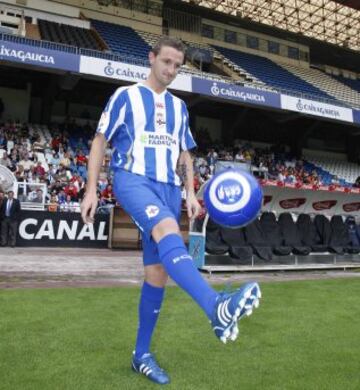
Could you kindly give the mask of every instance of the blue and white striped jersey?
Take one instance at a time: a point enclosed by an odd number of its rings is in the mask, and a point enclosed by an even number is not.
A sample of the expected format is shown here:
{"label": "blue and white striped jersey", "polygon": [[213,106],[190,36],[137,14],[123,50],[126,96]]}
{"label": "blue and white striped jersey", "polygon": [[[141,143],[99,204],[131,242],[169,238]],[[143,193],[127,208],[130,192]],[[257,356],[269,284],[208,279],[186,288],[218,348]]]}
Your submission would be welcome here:
{"label": "blue and white striped jersey", "polygon": [[117,89],[110,99],[99,121],[97,132],[104,134],[106,140],[110,142],[114,149],[111,164],[112,169],[121,168],[134,173],[148,177],[156,181],[180,185],[180,180],[176,173],[177,160],[180,152],[194,148],[196,144],[190,131],[188,113],[185,103],[166,90],[159,94],[142,84],[138,83],[131,86],[121,87]]}

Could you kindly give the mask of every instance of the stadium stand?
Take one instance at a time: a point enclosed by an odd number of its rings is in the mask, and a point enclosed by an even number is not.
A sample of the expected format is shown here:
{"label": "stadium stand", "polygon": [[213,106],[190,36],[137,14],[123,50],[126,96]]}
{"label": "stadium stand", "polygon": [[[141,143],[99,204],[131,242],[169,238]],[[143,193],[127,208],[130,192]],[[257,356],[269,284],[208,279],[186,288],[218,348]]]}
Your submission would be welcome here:
{"label": "stadium stand", "polygon": [[341,83],[346,85],[358,93],[360,93],[360,79],[356,79],[356,80],[340,76],[338,76],[332,75],[332,77]]}
{"label": "stadium stand", "polygon": [[293,65],[287,64],[278,64],[283,68],[288,71],[310,84],[332,96],[337,100],[347,103],[351,106],[358,107],[360,106],[360,98],[359,93],[355,91],[343,83],[338,80],[334,79],[330,76],[319,70],[314,68],[303,68],[297,67]]}
{"label": "stadium stand", "polygon": [[359,164],[347,162],[347,161],[338,160],[320,156],[316,157],[312,156],[305,156],[306,160],[307,160],[309,169],[316,169],[319,173],[324,179],[325,184],[331,184],[335,177],[339,179],[339,184],[346,187],[350,186],[355,183],[356,179],[360,174],[360,169]]}
{"label": "stadium stand", "polygon": [[315,96],[320,100],[330,100],[335,101],[334,97],[325,92],[304,80],[267,58],[260,56],[218,46],[214,46],[215,49],[227,58],[241,68],[246,70],[250,74],[252,75],[254,80],[260,80],[268,86],[273,88],[279,92],[286,90],[287,93],[292,92],[295,96],[299,96],[301,92],[304,96]]}
{"label": "stadium stand", "polygon": [[84,48],[95,50],[101,50],[101,48],[92,34],[91,30],[86,29],[65,24],[61,24],[44,20],[39,19],[38,24],[41,36],[41,39],[48,41],[60,43],[74,46]]}
{"label": "stadium stand", "polygon": [[101,36],[111,50],[112,51],[121,55],[142,59],[146,63],[148,59],[148,54],[150,47],[132,28],[98,20],[92,19],[91,24]]}

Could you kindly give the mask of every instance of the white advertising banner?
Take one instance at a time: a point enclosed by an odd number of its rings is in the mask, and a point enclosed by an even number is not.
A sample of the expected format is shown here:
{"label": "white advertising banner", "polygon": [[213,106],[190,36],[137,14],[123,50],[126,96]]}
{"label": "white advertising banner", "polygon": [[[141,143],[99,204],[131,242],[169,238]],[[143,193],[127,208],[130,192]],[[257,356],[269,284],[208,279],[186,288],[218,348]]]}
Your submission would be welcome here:
{"label": "white advertising banner", "polygon": [[289,212],[297,214],[301,213],[314,214],[323,214],[327,216],[338,215],[352,215],[357,218],[360,218],[360,198],[359,194],[336,191],[328,191],[290,188],[274,186],[263,186],[264,198],[263,211],[273,211],[278,215],[284,212]]}
{"label": "white advertising banner", "polygon": [[353,110],[349,108],[342,107],[316,101],[285,95],[281,94],[281,108],[306,114],[324,117],[336,120],[339,120],[353,123]]}
{"label": "white advertising banner", "polygon": [[[102,77],[127,81],[136,82],[140,82],[146,80],[150,70],[150,68],[136,65],[101,59],[93,57],[81,56],[80,59],[80,73],[94,75]],[[191,75],[179,74],[169,87],[171,89],[191,92],[192,88]]]}

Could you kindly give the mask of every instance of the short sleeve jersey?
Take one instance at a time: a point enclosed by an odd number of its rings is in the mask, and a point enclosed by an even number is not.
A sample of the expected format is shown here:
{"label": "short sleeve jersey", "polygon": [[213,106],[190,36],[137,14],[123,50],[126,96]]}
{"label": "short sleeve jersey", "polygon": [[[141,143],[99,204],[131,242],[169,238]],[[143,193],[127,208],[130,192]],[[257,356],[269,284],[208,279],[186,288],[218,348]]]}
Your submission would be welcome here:
{"label": "short sleeve jersey", "polygon": [[112,155],[111,166],[114,170],[120,168],[136,174],[146,176],[153,180],[176,185],[180,185],[180,180],[176,172],[177,163],[180,151],[189,150],[197,146],[189,129],[189,116],[185,103],[166,90],[159,94],[143,84],[138,83],[130,86],[118,88],[109,100],[102,114],[96,132],[104,134],[106,140],[110,142],[114,150]]}

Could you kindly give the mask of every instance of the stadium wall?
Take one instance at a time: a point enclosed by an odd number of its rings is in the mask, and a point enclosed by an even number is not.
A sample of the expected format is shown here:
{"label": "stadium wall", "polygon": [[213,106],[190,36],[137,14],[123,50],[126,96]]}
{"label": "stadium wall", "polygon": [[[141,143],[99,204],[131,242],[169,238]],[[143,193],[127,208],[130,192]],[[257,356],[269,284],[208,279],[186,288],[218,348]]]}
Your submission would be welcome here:
{"label": "stadium wall", "polygon": [[69,2],[69,5],[61,4],[58,2],[43,0],[27,0],[24,2],[20,2],[16,0],[2,0],[3,4],[4,3],[10,4],[16,7],[21,6],[22,8],[48,12],[52,14],[56,14],[66,16],[70,18],[79,18],[80,14],[79,9],[75,6],[76,1]]}

